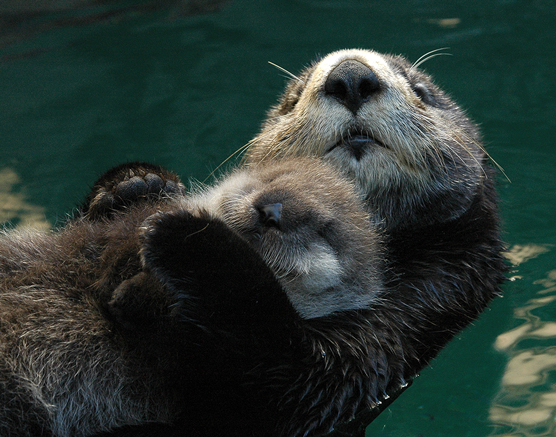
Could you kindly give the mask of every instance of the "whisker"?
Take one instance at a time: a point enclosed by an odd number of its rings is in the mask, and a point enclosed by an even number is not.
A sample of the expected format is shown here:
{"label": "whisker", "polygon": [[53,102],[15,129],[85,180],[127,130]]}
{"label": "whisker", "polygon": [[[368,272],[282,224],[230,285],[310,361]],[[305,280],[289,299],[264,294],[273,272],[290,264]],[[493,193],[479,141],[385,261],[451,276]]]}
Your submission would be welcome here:
{"label": "whisker", "polygon": [[239,154],[243,153],[250,147],[253,142],[253,139],[246,144],[242,146],[235,151],[230,155],[215,168],[202,182],[202,183],[206,183],[206,181],[210,178],[224,165],[231,159],[235,156]]}
{"label": "whisker", "polygon": [[503,175],[508,182],[511,183],[511,179],[510,179],[501,165],[496,162],[496,161],[482,145],[475,140],[471,140],[471,142],[483,151],[488,158]]}
{"label": "whisker", "polygon": [[[464,133],[460,134],[455,134],[454,132],[453,136],[455,141],[467,154],[477,165],[481,169],[482,173],[486,176],[486,172],[480,162],[475,155],[472,150],[467,144],[466,139],[470,142],[478,146],[483,151],[486,153],[484,150],[484,148],[477,144],[474,140]],[[459,154],[454,152],[454,156],[459,158],[461,162],[465,165],[465,161],[462,156],[459,156]]]}
{"label": "whisker", "polygon": [[425,62],[435,57],[444,55],[451,56],[453,55],[450,53],[437,53],[442,51],[443,50],[447,50],[450,48],[448,47],[442,47],[444,48],[439,48],[426,53],[420,57],[412,64],[411,69],[415,69],[417,68]]}
{"label": "whisker", "polygon": [[288,77],[292,78],[302,84],[305,82],[298,77],[284,68],[270,61],[268,61],[268,63],[286,74]]}
{"label": "whisker", "polygon": [[486,154],[490,160],[503,175],[508,182],[511,183],[512,183],[511,179],[508,176],[501,165],[496,162],[489,153],[486,153]]}

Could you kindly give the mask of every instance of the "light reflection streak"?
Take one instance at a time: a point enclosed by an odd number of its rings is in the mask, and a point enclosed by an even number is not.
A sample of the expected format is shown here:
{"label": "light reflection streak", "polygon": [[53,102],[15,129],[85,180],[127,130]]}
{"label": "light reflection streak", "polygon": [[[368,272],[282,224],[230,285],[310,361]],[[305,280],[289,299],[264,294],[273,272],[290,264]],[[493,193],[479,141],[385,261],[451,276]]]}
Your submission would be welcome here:
{"label": "light reflection streak", "polygon": [[31,227],[45,230],[50,229],[51,225],[45,218],[45,210],[43,207],[31,204],[26,199],[25,194],[16,189],[21,180],[17,173],[13,170],[9,168],[4,168],[0,170],[0,224],[15,221],[22,227]]}
{"label": "light reflection streak", "polygon": [[[556,295],[556,269],[548,272],[546,278],[533,282],[544,287],[537,292],[537,297],[528,300],[526,304],[514,310],[515,319],[522,319],[524,323],[498,336],[494,345],[496,349],[507,354],[509,358],[501,383],[500,388],[492,403],[489,413],[489,419],[498,427],[492,435],[507,437],[515,437],[552,436],[556,435],[556,383],[552,374],[556,369],[556,346],[547,345],[547,339],[556,338],[556,321],[541,319],[534,311],[542,308],[541,314],[547,314],[546,308],[555,307]],[[516,266],[543,253],[551,251],[547,246],[515,246],[510,252],[508,258]],[[527,347],[519,347],[522,340],[527,340]]]}

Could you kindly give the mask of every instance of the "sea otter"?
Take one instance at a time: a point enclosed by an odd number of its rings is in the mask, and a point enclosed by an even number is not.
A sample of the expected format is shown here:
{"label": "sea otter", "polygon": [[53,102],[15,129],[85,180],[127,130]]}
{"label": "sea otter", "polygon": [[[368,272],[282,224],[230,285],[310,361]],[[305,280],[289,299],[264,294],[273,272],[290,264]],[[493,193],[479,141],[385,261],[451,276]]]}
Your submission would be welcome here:
{"label": "sea otter", "polygon": [[[106,178],[91,195],[78,220],[95,229],[102,224],[117,235],[121,226],[136,229],[130,218],[139,211],[162,212],[162,216],[155,215],[140,238],[127,238],[114,243],[104,256],[103,281],[94,283],[100,289],[104,320],[125,340],[116,351],[134,359],[133,373],[145,376],[149,374],[163,375],[162,381],[146,377],[142,381],[150,392],[127,389],[149,405],[163,408],[158,422],[172,421],[174,425],[146,424],[145,416],[106,424],[106,429],[120,424],[143,423],[140,427],[123,427],[109,435],[150,436],[163,430],[169,435],[256,435],[283,436],[322,435],[332,430],[338,435],[362,435],[377,402],[425,366],[456,333],[474,319],[500,290],[504,272],[493,170],[489,167],[476,128],[447,96],[433,85],[429,77],[402,58],[383,55],[370,51],[349,50],[330,54],[293,79],[246,155],[247,168],[263,168],[309,155],[330,163],[355,182],[372,223],[378,224],[385,247],[384,285],[343,312],[327,301],[325,310],[303,314],[303,301],[295,309],[286,286],[255,251],[248,234],[240,236],[220,219],[190,216],[188,212],[164,213],[168,197],[164,190],[165,177],[130,174],[119,180],[128,169]],[[280,209],[275,201],[257,213],[272,228]],[[146,271],[137,272],[137,250],[142,254]],[[132,263],[118,255],[127,247]],[[172,362],[158,360],[172,350]],[[168,389],[165,380],[179,381]],[[189,245],[174,244],[185,239]]]}
{"label": "sea otter", "polygon": [[[499,294],[505,268],[494,185],[495,171],[490,167],[476,127],[456,104],[434,84],[429,76],[403,58],[381,54],[367,50],[345,50],[333,53],[317,61],[291,80],[277,105],[271,109],[261,131],[250,144],[245,161],[247,166],[272,165],[277,161],[308,156],[316,157],[333,165],[355,182],[373,220],[381,229],[385,243],[385,290],[369,309],[350,314],[354,323],[346,330],[346,318],[333,317],[340,330],[325,332],[334,339],[333,332],[357,332],[376,339],[381,349],[364,347],[357,359],[368,360],[377,378],[372,384],[380,391],[392,392],[395,382],[409,379],[423,368],[455,334],[478,316],[492,298]],[[363,401],[347,415],[341,402],[336,404],[340,415],[333,426],[337,435],[363,435],[365,427],[375,416]],[[118,435],[149,435],[149,428],[129,430]],[[310,388],[322,380],[316,376],[305,382]],[[326,428],[312,428],[309,434],[317,435]],[[360,344],[354,335],[345,345]],[[323,408],[320,417],[330,416],[330,409]],[[292,431],[276,435],[305,435]],[[357,415],[355,420],[344,423],[352,414]],[[255,420],[256,415],[250,415],[245,421]],[[303,416],[293,415],[293,423]],[[373,326],[366,332],[364,326]]]}
{"label": "sea otter", "polygon": [[168,172],[147,164],[122,165],[99,180],[78,216],[57,232],[5,230],[0,239],[0,434],[12,436],[86,436],[128,425],[144,425],[140,428],[120,428],[121,435],[152,435],[155,429],[173,435],[291,436],[328,433],[337,423],[349,420],[357,411],[375,406],[387,390],[403,383],[405,363],[402,332],[382,315],[382,240],[354,187],[331,166],[311,158],[297,158],[236,171],[214,187],[183,196],[180,183]]}
{"label": "sea otter", "polygon": [[411,65],[404,57],[381,54],[371,50],[341,50],[330,54],[312,64],[298,75],[293,75],[277,104],[271,108],[259,134],[250,142],[245,158],[246,165],[260,165],[286,158],[309,156],[317,157],[333,165],[356,183],[369,211],[382,228],[386,241],[386,292],[382,298],[393,311],[402,311],[404,315],[394,323],[410,332],[403,345],[413,350],[405,353],[410,369],[417,372],[430,361],[451,338],[480,314],[492,298],[500,294],[506,268],[503,259],[504,248],[500,236],[494,169],[490,166],[476,126],[454,102],[418,66],[426,57]]}

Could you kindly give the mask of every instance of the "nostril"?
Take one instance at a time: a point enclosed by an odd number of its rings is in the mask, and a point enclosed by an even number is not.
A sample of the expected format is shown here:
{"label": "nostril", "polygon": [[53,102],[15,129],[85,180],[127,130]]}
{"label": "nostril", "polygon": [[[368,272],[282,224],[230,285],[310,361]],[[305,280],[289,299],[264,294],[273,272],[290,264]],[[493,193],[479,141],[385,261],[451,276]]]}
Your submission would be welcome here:
{"label": "nostril", "polygon": [[272,204],[269,204],[258,207],[259,214],[261,223],[268,227],[280,228],[280,226],[282,215],[282,210],[283,208],[282,203],[276,203]]}
{"label": "nostril", "polygon": [[347,98],[348,94],[348,84],[344,80],[340,78],[336,78],[332,79],[329,77],[325,84],[325,93],[336,98],[341,101],[343,101]]}
{"label": "nostril", "polygon": [[380,86],[377,78],[373,72],[372,76],[366,76],[361,78],[358,89],[359,94],[364,101],[368,100],[375,92],[379,90]]}
{"label": "nostril", "polygon": [[361,62],[354,60],[346,60],[337,65],[330,73],[325,81],[324,90],[325,94],[336,99],[354,113],[356,113],[364,102],[380,90],[380,83],[373,70]]}

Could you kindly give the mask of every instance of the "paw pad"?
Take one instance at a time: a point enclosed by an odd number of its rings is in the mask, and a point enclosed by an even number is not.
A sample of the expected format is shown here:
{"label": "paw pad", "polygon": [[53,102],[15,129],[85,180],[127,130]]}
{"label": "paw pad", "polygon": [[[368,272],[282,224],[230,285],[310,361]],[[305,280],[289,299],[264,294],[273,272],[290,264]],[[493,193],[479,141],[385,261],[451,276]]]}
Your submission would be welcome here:
{"label": "paw pad", "polygon": [[109,216],[113,213],[140,202],[149,201],[153,202],[160,201],[169,196],[184,195],[186,190],[184,186],[176,175],[160,167],[149,164],[139,163],[133,163],[123,165],[108,171],[97,181],[82,210],[83,214],[90,219],[96,219]]}

